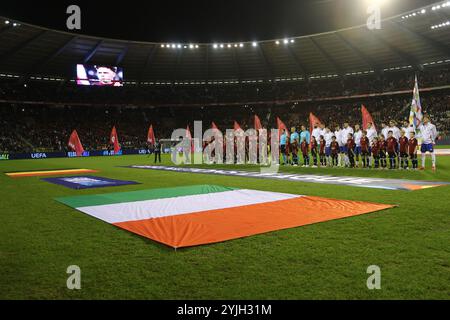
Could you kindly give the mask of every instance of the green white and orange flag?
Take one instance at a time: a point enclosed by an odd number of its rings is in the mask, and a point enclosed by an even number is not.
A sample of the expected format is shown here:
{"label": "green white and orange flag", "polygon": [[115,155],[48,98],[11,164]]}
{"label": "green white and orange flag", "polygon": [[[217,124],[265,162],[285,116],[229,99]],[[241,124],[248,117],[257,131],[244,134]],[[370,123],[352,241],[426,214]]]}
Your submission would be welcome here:
{"label": "green white and orange flag", "polygon": [[89,215],[124,229],[175,248],[194,246],[219,242],[289,228],[368,213],[393,207],[389,205],[341,200],[336,200],[290,194],[208,185],[198,185],[172,188],[144,190],[129,192],[58,198],[58,201]]}
{"label": "green white and orange flag", "polygon": [[410,125],[413,125],[414,130],[418,131],[417,130],[420,125],[421,125],[423,118],[422,108],[421,104],[417,74],[415,77],[415,85],[413,91],[413,96],[409,118]]}

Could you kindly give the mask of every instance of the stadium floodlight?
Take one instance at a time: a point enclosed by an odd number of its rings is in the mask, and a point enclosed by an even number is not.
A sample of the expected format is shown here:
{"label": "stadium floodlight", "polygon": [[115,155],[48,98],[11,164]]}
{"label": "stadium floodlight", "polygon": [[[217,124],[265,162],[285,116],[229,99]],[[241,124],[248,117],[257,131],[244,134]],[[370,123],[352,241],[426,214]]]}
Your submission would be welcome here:
{"label": "stadium floodlight", "polygon": [[189,46],[190,49],[193,49],[194,47],[191,43]]}
{"label": "stadium floodlight", "polygon": [[425,14],[426,13],[426,9],[422,9],[421,12],[421,14]]}
{"label": "stadium floodlight", "polygon": [[293,39],[291,39],[290,42],[293,43],[296,41]]}
{"label": "stadium floodlight", "polygon": [[161,48],[164,48],[166,46],[163,44],[161,44]]}
{"label": "stadium floodlight", "polygon": [[257,42],[253,42],[252,45],[254,47],[256,47],[258,45]]}
{"label": "stadium floodlight", "polygon": [[173,48],[176,48],[176,45],[174,44],[173,43],[171,47]]}
{"label": "stadium floodlight", "polygon": [[220,48],[224,48],[224,44],[220,44]]}
{"label": "stadium floodlight", "polygon": [[275,44],[278,45],[280,44],[280,41],[276,40],[278,41],[275,41]]}
{"label": "stadium floodlight", "polygon": [[10,24],[10,22],[11,21],[7,20],[6,19],[5,24]]}
{"label": "stadium floodlight", "polygon": [[283,43],[284,41],[284,44],[288,44],[289,42],[289,40],[288,39],[284,39]]}
{"label": "stadium floodlight", "polygon": [[242,43],[240,43],[239,46],[241,48],[245,45]]}
{"label": "stadium floodlight", "polygon": [[227,47],[230,48],[233,46],[230,44],[228,44]]}
{"label": "stadium floodlight", "polygon": [[213,44],[213,48],[216,49],[218,48],[218,45],[217,44]]}
{"label": "stadium floodlight", "polygon": [[183,45],[179,44],[178,43],[177,48],[181,48],[182,46]]}

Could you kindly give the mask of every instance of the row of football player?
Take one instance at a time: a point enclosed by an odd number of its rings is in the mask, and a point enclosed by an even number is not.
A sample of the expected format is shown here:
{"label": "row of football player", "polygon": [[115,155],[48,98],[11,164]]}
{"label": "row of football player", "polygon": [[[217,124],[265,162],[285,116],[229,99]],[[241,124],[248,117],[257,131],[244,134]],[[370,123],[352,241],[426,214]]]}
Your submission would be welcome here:
{"label": "row of football player", "polygon": [[[418,128],[417,138],[415,129],[405,121],[402,130],[397,127],[395,121],[391,121],[389,126],[382,126],[381,134],[378,134],[372,123],[368,123],[367,130],[361,130],[358,124],[354,129],[346,122],[341,130],[338,126],[334,133],[324,125],[314,127],[311,137],[303,126],[299,134],[293,127],[290,136],[284,130],[280,138],[280,147],[283,159],[283,164],[291,164],[295,166],[299,164],[298,153],[301,152],[304,162],[303,166],[309,166],[312,158],[313,168],[319,164],[323,166],[341,166],[354,167],[360,165],[360,158],[362,167],[367,167],[386,168],[388,158],[391,169],[398,168],[408,168],[409,163],[408,159],[411,160],[413,170],[418,168],[417,154],[418,150],[418,137],[423,141],[420,147],[422,158],[422,165],[419,169],[425,169],[426,154],[430,152],[432,159],[432,169],[436,170],[436,158],[434,147],[437,136],[437,129],[430,121],[429,117],[425,116],[422,123]],[[288,155],[292,153],[292,160]]]}

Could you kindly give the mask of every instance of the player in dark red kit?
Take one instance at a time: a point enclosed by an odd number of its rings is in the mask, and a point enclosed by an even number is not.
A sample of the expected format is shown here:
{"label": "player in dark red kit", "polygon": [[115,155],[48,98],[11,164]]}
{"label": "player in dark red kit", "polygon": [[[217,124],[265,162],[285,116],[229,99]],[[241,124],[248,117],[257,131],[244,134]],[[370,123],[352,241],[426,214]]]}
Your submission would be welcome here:
{"label": "player in dark red kit", "polygon": [[378,143],[379,153],[380,162],[380,166],[383,170],[384,169],[387,167],[386,154],[387,144],[385,140],[384,135],[380,135]]}
{"label": "player in dark red kit", "polygon": [[408,169],[408,149],[409,139],[404,135],[406,134],[405,130],[401,130],[401,135],[399,139],[399,144],[400,162],[399,167],[402,169]]}
{"label": "player in dark red kit", "polygon": [[332,141],[330,145],[331,155],[332,162],[332,166],[338,166],[338,158],[339,156],[340,148],[339,144],[336,139],[336,136],[332,136]]}
{"label": "player in dark red kit", "polygon": [[326,142],[324,138],[325,137],[321,135],[320,138],[320,144],[319,155],[320,163],[321,167],[326,167],[327,163],[326,158],[326,152],[325,150]]}
{"label": "player in dark red kit", "polygon": [[313,168],[316,168],[318,163],[318,144],[316,139],[313,135],[311,138],[310,150],[311,148],[311,153],[313,160]]}
{"label": "player in dark red kit", "polygon": [[371,148],[372,154],[372,156],[374,160],[374,168],[377,169],[380,167],[380,148],[379,141],[377,137],[374,137],[373,140]]}
{"label": "player in dark red kit", "polygon": [[356,145],[354,140],[353,138],[353,134],[349,133],[346,145],[347,151],[347,155],[349,159],[349,164],[350,168],[354,168],[355,166],[355,149]]}
{"label": "player in dark red kit", "polygon": [[308,143],[304,138],[303,141],[301,143],[300,147],[304,161],[304,163],[303,167],[307,167],[310,165],[309,152],[309,147]]}
{"label": "player in dark red kit", "polygon": [[410,134],[410,138],[408,142],[408,150],[409,156],[411,160],[413,169],[416,170],[418,169],[418,165],[417,152],[418,142],[416,138],[415,137],[415,132],[411,131]]}
{"label": "player in dark red kit", "polygon": [[387,151],[389,158],[390,168],[388,169],[392,170],[396,168],[396,160],[397,156],[398,144],[397,140],[393,135],[393,131],[389,131],[388,133],[388,137],[386,141],[387,145]]}
{"label": "player in dark red kit", "polygon": [[369,166],[369,155],[370,157],[369,146],[370,142],[368,137],[367,136],[367,131],[363,129],[361,138],[360,140],[361,156],[363,167],[364,168],[368,168]]}

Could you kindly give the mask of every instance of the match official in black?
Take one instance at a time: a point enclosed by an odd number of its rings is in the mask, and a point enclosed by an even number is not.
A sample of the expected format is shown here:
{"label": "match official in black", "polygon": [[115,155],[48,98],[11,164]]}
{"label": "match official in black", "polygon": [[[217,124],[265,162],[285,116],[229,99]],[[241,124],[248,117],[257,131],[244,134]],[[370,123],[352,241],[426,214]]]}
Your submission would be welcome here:
{"label": "match official in black", "polygon": [[154,150],[155,158],[154,162],[156,163],[159,159],[159,163],[161,163],[161,152],[162,146],[159,140],[157,140],[154,146]]}

